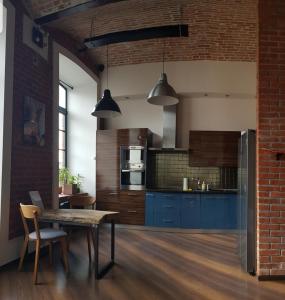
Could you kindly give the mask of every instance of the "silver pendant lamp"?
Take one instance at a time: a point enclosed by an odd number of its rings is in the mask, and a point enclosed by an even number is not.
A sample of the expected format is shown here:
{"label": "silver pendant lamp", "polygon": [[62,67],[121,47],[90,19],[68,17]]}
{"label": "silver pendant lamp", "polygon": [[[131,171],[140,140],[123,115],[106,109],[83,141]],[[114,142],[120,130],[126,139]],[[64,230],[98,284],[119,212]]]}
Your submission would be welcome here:
{"label": "silver pendant lamp", "polygon": [[168,83],[166,74],[164,71],[164,65],[165,47],[165,43],[164,41],[163,50],[163,71],[159,80],[157,83],[150,92],[147,99],[148,102],[154,105],[167,106],[172,105],[176,105],[179,101],[178,95],[176,93],[172,86]]}
{"label": "silver pendant lamp", "polygon": [[121,115],[121,111],[118,105],[114,100],[111,95],[111,93],[109,89],[108,90],[109,81],[108,83],[109,78],[108,69],[108,44],[107,46],[107,89],[105,89],[102,97],[99,101],[95,106],[91,114],[91,115],[96,117],[99,118],[113,118]]}

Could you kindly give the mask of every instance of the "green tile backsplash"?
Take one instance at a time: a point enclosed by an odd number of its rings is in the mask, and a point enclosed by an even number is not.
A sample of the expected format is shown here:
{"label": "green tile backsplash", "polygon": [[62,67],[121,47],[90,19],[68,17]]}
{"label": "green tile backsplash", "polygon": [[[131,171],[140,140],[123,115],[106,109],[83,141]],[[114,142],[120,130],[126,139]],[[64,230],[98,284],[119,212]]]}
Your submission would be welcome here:
{"label": "green tile backsplash", "polygon": [[[182,188],[183,177],[187,177],[189,181],[189,187],[192,185],[193,188],[197,188],[197,180],[192,180],[194,177],[195,179],[199,178],[201,182],[204,181],[207,183],[209,183],[212,188],[222,188],[221,177],[221,168],[217,167],[189,167],[189,153],[166,153],[150,152],[148,156],[148,167],[150,171],[148,173],[148,187],[163,188]],[[231,175],[233,177],[232,173],[236,173],[236,169],[231,172]],[[233,182],[236,179],[232,177],[231,181]],[[233,186],[229,187],[233,189]]]}

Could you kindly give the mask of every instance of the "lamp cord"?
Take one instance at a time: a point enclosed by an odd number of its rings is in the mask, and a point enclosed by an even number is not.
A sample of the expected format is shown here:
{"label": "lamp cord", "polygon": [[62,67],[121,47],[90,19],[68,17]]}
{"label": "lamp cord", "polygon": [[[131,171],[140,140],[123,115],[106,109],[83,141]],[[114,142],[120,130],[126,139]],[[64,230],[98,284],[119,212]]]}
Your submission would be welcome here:
{"label": "lamp cord", "polygon": [[182,19],[183,13],[182,9],[182,5],[181,4],[179,9],[180,11],[180,19],[179,30],[179,34],[181,38],[182,35],[182,27],[181,29]]}
{"label": "lamp cord", "polygon": [[166,73],[164,72],[165,68],[165,62],[164,64],[165,58],[165,38],[163,41],[163,73]]}
{"label": "lamp cord", "polygon": [[108,63],[109,55],[109,48],[107,43],[107,54],[106,52],[107,56],[107,61],[106,65],[107,71],[106,69],[107,73],[107,90],[109,86],[109,72],[108,68],[109,70],[108,66],[109,67]]}
{"label": "lamp cord", "polygon": [[95,17],[93,17],[91,21],[90,33],[89,37],[91,40],[93,33],[93,28]]}

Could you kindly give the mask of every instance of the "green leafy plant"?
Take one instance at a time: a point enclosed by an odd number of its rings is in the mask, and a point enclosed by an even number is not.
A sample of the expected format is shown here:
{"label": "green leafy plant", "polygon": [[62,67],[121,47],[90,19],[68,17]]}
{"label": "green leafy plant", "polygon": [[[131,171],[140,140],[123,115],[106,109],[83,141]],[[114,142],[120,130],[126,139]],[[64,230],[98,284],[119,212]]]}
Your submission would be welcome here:
{"label": "green leafy plant", "polygon": [[75,175],[73,175],[71,176],[72,184],[76,184],[79,189],[80,189],[80,188],[82,184],[83,179],[84,177],[79,174]]}
{"label": "green leafy plant", "polygon": [[68,184],[70,177],[72,176],[71,173],[68,168],[60,168],[59,171],[59,181],[60,185]]}
{"label": "green leafy plant", "polygon": [[78,188],[80,188],[82,183],[82,181],[84,177],[79,174],[75,175],[72,175],[72,174],[68,168],[63,168],[59,169],[59,181],[60,185],[69,184],[76,184]]}

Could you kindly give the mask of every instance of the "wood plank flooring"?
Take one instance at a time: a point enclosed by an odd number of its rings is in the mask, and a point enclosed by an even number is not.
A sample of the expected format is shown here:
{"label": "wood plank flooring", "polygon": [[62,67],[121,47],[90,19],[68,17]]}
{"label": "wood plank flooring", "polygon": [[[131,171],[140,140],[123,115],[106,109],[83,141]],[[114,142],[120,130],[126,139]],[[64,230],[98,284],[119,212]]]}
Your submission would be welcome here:
{"label": "wood plank flooring", "polygon": [[[0,269],[0,300],[78,300],[100,299],[107,300],[111,299],[118,300],[132,299],[137,300],[164,300],[173,299],[177,300],[206,299],[220,300],[241,299],[272,300],[285,299],[285,282],[258,282],[256,278],[244,273],[240,270],[237,252],[237,243],[235,235],[174,233],[147,231],[119,228],[116,231],[116,264],[113,268],[103,279],[96,281],[94,277],[94,266],[89,264],[86,239],[84,234],[77,233],[73,236],[69,254],[70,272],[66,277],[57,246],[54,252],[54,263],[52,267],[48,263],[48,256],[43,256],[40,260],[39,285],[33,286],[32,281],[33,260],[29,259],[24,262],[24,272],[18,272],[16,262]],[[100,255],[104,260],[109,252],[109,238],[105,232],[101,240],[102,251]]]}

